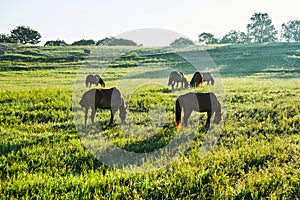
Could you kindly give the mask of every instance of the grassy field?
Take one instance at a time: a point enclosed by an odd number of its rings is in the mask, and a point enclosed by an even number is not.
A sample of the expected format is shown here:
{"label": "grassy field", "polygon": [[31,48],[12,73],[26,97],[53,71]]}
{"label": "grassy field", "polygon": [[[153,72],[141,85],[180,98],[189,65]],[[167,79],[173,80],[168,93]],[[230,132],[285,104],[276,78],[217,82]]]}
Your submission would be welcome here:
{"label": "grassy field", "polygon": [[[3,53],[0,57],[0,128],[1,132],[0,149],[0,199],[257,199],[261,198],[282,199],[300,199],[300,69],[300,43],[276,43],[268,44],[236,45],[203,47],[195,46],[183,49],[130,47],[87,47],[93,51],[91,55],[83,54],[83,47],[40,47],[0,45]],[[216,77],[216,86],[205,86],[194,90],[199,91],[213,91],[226,98],[221,100],[227,114],[219,136],[212,148],[206,155],[201,154],[202,148],[207,130],[203,128],[206,116],[200,114],[200,125],[196,124],[195,135],[187,149],[180,151],[174,160],[165,166],[158,166],[156,170],[140,173],[106,166],[88,148],[82,137],[83,111],[77,104],[81,94],[85,91],[84,78],[87,73],[101,73],[108,87],[117,86],[122,92],[128,107],[128,121],[139,127],[131,132],[125,132],[117,115],[115,120],[116,126],[108,128],[109,111],[98,111],[96,117],[96,125],[110,142],[121,149],[131,152],[148,153],[164,147],[181,133],[173,125],[173,110],[177,96],[193,89],[172,91],[167,87],[168,73],[174,69],[183,71],[190,80],[195,69],[210,70]],[[154,104],[160,107],[164,123],[156,130],[149,116]]]}

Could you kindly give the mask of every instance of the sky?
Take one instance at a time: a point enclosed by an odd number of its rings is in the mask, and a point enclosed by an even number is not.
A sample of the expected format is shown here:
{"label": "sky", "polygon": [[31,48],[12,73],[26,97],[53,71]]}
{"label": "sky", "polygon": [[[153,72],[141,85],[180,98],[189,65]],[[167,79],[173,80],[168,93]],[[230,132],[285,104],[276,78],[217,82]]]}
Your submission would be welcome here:
{"label": "sky", "polygon": [[9,34],[11,30],[20,25],[28,26],[33,29],[38,31],[42,36],[40,45],[43,45],[46,41],[59,39],[64,40],[69,43],[83,39],[92,39],[96,41],[106,37],[115,36],[137,30],[142,29],[147,31],[152,28],[164,30],[169,30],[182,35],[194,41],[198,41],[198,35],[204,32],[211,33],[220,38],[231,30],[246,31],[246,26],[251,22],[250,19],[253,14],[258,12],[267,13],[278,31],[280,32],[282,23],[286,23],[291,20],[300,20],[300,0],[287,0],[283,1],[275,0],[169,0],[61,0],[1,0],[0,5],[0,34]]}

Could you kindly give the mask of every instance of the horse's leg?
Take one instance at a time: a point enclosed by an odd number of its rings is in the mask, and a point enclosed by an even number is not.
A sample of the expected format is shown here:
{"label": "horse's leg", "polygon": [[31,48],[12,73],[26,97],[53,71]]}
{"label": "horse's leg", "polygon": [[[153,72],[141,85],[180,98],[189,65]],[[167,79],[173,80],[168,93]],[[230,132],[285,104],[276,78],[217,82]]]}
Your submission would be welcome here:
{"label": "horse's leg", "polygon": [[86,107],[85,110],[85,117],[84,126],[86,132],[86,127],[88,114],[88,107]]}
{"label": "horse's leg", "polygon": [[94,107],[92,107],[91,120],[94,125],[94,120],[96,112],[96,108]]}
{"label": "horse's leg", "polygon": [[186,128],[188,120],[192,112],[193,111],[184,109],[183,123],[183,127],[184,125]]}
{"label": "horse's leg", "polygon": [[212,114],[212,113],[213,112],[209,111],[207,113],[207,118],[205,126],[208,127],[210,125],[210,121]]}
{"label": "horse's leg", "polygon": [[174,88],[175,82],[172,82],[171,86],[172,84],[172,91]]}
{"label": "horse's leg", "polygon": [[118,108],[116,107],[112,107],[111,110],[111,116],[109,124],[110,125],[114,124],[113,123],[114,116]]}
{"label": "horse's leg", "polygon": [[179,82],[175,82],[177,83],[176,88],[178,88],[178,86]]}

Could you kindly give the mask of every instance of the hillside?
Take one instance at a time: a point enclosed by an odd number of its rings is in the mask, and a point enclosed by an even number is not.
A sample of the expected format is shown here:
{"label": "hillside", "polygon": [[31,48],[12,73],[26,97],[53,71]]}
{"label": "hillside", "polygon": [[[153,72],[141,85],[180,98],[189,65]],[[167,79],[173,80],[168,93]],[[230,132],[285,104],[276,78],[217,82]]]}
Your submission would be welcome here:
{"label": "hillside", "polygon": [[[0,199],[262,199],[300,199],[300,140],[299,136],[300,124],[300,65],[300,45],[296,43],[277,43],[271,44],[196,46],[181,49],[130,47],[41,47],[6,45],[0,45],[0,177]],[[123,125],[117,112],[114,126],[107,127],[111,113],[107,110],[97,110],[94,126],[88,118],[88,131],[84,131],[84,111],[78,103],[83,93],[89,89],[85,85],[85,76],[90,73],[100,73],[106,84],[106,88],[119,87],[127,107],[127,125]],[[174,107],[177,96],[191,91],[202,92],[215,91],[222,107],[222,125],[213,125],[208,129],[204,127],[206,113],[192,113],[190,126],[177,129],[174,124]],[[217,82],[214,86],[171,90],[167,85],[169,72],[173,69],[183,71],[189,81],[196,69],[212,71]],[[129,164],[125,162],[128,157],[114,149],[122,149],[132,155],[148,155],[161,149],[170,154],[155,160],[130,160]],[[169,146],[176,148],[181,138],[189,140],[187,147],[175,151]],[[108,143],[114,145],[113,149],[103,149]],[[84,48],[91,50],[91,54],[84,54]],[[108,155],[108,159],[102,159],[102,155]],[[105,139],[103,144],[101,138]]]}
{"label": "hillside", "polygon": [[[136,65],[147,62],[157,63],[162,62],[166,63],[173,68],[188,73],[193,73],[194,70],[190,63],[184,59],[185,56],[192,60],[196,56],[201,54],[194,54],[198,52],[206,51],[219,70],[223,77],[249,76],[295,78],[299,77],[300,61],[300,43],[271,43],[268,44],[229,45],[200,47],[195,46],[183,49],[172,49],[168,48],[152,49],[146,49],[139,47],[122,47],[118,48],[112,47],[87,47],[97,54],[96,59],[110,57],[115,60],[120,61],[119,63],[115,62],[111,67],[120,67]],[[68,47],[63,48],[57,47],[40,47],[18,46],[0,46],[3,49],[0,55],[0,71],[45,69],[58,68],[78,67],[85,58],[93,59],[83,52],[85,47]],[[205,71],[208,66],[198,66]],[[107,55],[107,52],[114,52],[114,54]],[[137,53],[133,56],[129,54],[133,52]],[[36,66],[37,62],[41,65]],[[44,66],[46,62],[48,66]],[[113,51],[108,50],[113,48]]]}

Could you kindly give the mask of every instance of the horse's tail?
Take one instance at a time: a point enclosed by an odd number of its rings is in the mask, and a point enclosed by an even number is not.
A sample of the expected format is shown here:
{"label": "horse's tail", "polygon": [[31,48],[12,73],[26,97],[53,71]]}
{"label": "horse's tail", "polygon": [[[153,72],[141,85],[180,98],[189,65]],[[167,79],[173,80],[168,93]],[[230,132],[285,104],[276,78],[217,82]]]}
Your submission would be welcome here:
{"label": "horse's tail", "polygon": [[177,128],[179,128],[181,125],[181,110],[182,110],[179,100],[179,98],[177,98],[175,108],[175,123]]}
{"label": "horse's tail", "polygon": [[168,85],[169,87],[172,83],[172,74],[170,74],[169,79]]}

